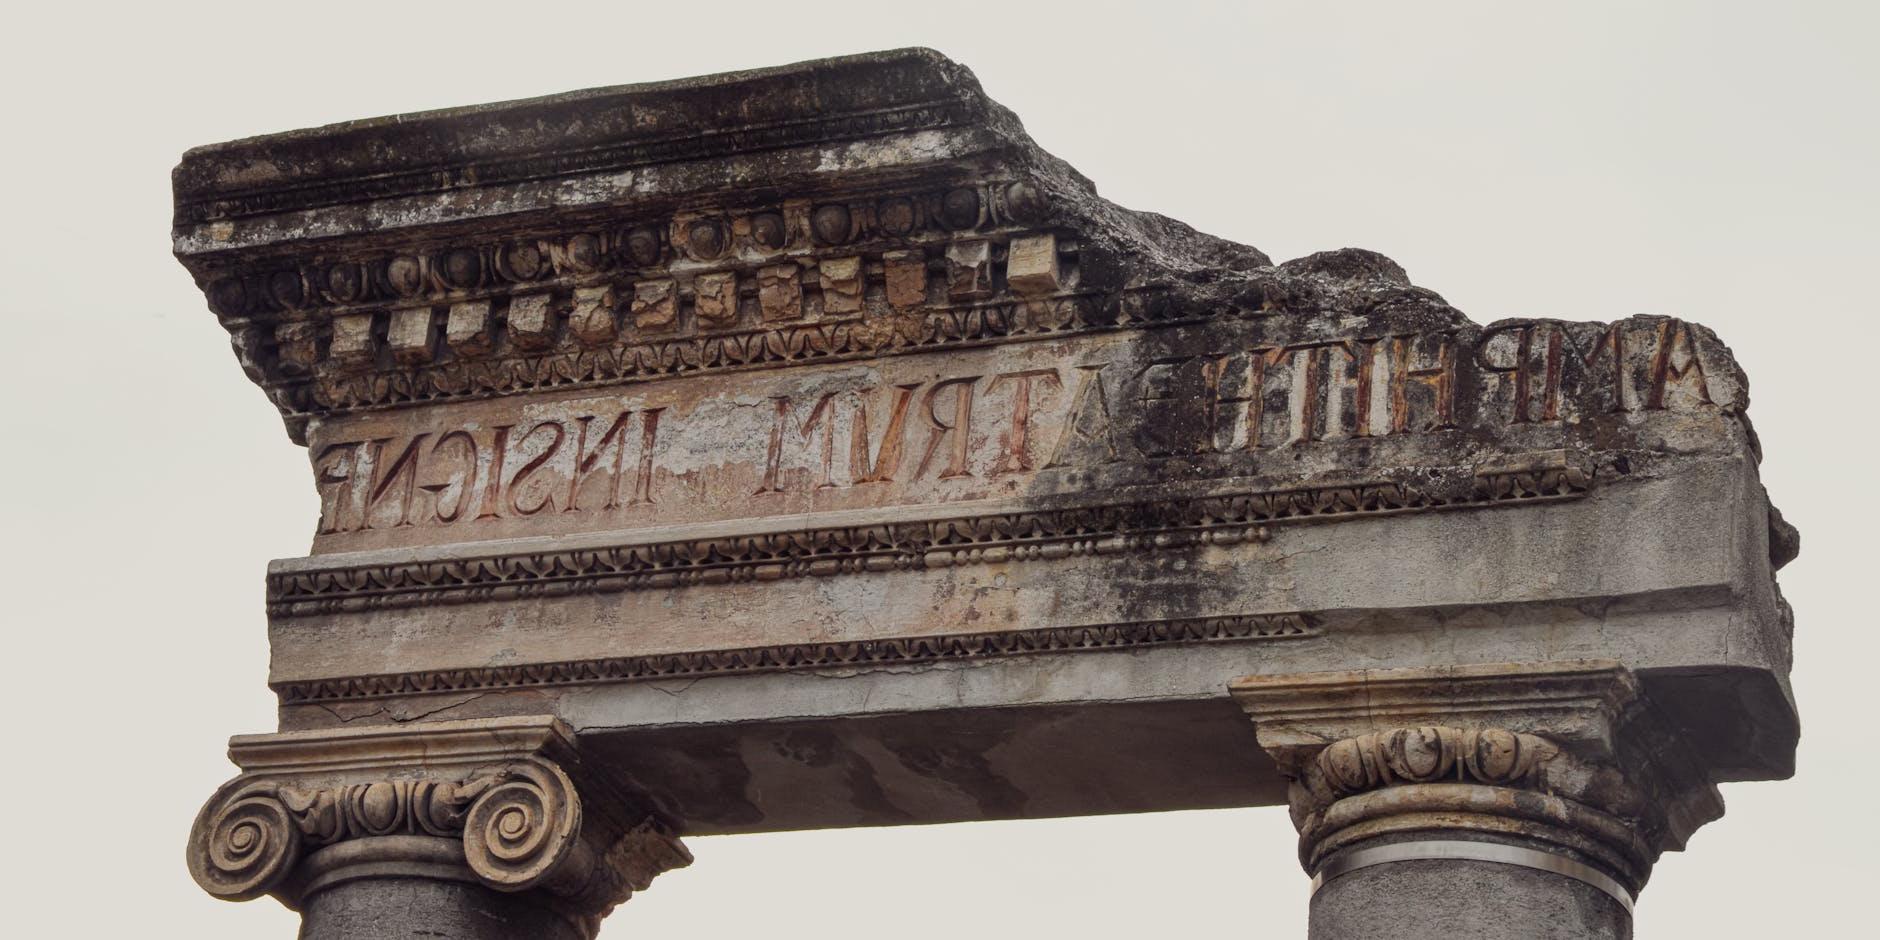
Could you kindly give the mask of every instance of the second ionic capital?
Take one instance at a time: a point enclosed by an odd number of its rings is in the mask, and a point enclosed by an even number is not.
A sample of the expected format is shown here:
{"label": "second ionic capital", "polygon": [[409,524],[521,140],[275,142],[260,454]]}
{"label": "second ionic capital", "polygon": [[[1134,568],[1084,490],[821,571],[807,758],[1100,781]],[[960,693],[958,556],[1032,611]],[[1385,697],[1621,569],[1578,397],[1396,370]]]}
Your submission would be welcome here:
{"label": "second ionic capital", "polygon": [[1643,886],[1660,851],[1679,847],[1694,828],[1722,813],[1721,799],[1700,765],[1648,706],[1632,673],[1610,662],[1570,662],[1251,677],[1233,682],[1231,692],[1255,723],[1258,739],[1289,780],[1289,807],[1299,836],[1300,863],[1315,878],[1346,869],[1359,857],[1409,854],[1413,843],[1427,853],[1487,851],[1467,844],[1497,843],[1503,855],[1555,859],[1628,904]]}

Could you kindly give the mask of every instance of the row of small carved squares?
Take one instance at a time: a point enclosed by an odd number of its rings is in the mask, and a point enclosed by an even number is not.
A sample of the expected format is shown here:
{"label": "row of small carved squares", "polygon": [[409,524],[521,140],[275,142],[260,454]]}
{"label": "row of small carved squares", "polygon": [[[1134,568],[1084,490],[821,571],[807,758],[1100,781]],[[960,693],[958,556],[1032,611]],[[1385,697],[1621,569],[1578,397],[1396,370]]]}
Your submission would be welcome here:
{"label": "row of small carved squares", "polygon": [[1029,300],[1009,300],[917,311],[885,321],[860,318],[819,321],[731,333],[673,337],[598,349],[568,349],[547,353],[453,360],[395,371],[351,373],[323,368],[318,375],[269,380],[258,373],[257,352],[236,341],[237,354],[284,414],[291,416],[393,406],[401,404],[640,381],[692,372],[761,368],[809,362],[857,359],[957,345],[1021,340],[1043,334],[1196,322],[1211,319],[1265,315],[1263,311],[1232,307],[1201,309],[1167,303],[1167,291],[1154,286],[1101,295],[1079,292]]}
{"label": "row of small carved squares", "polygon": [[960,103],[944,102],[858,114],[619,145],[479,162],[461,167],[373,175],[208,199],[182,199],[177,207],[177,223],[199,223],[221,219],[452,190],[471,185],[488,186],[607,171],[668,161],[706,159],[731,153],[758,151],[830,139],[849,139],[902,131],[937,128],[968,119]]}
{"label": "row of small carved squares", "polygon": [[607,384],[704,371],[762,368],[808,362],[868,358],[932,348],[1134,324],[1151,310],[1138,293],[1105,299],[1079,293],[1044,298],[929,310],[885,321],[851,317],[724,334],[667,338],[597,349],[572,349],[554,353],[453,360],[399,371],[352,373],[324,369],[315,378],[274,384],[278,403],[290,414],[340,411],[417,402]]}
{"label": "row of small carved squares", "polygon": [[1048,297],[1071,285],[1055,234],[1018,235],[1003,245],[984,239],[950,243],[934,257],[921,248],[885,252],[877,258],[859,255],[784,262],[747,271],[715,271],[682,278],[668,277],[462,301],[441,309],[427,306],[339,313],[325,320],[303,319],[275,324],[272,335],[279,369],[285,375],[305,374],[319,367],[342,373],[385,367],[417,367],[440,359],[479,359],[498,353],[539,354],[559,348],[575,350],[613,348],[622,341],[687,334],[770,328],[807,320],[853,318],[864,313],[906,312],[952,304],[971,305],[1003,292],[1020,297]]}
{"label": "row of small carved squares", "polygon": [[340,312],[362,306],[445,304],[532,287],[553,287],[602,278],[655,278],[679,266],[711,271],[728,266],[774,265],[799,257],[918,248],[1008,233],[1013,227],[1040,222],[1046,216],[1043,199],[1029,182],[1021,181],[960,186],[941,192],[903,194],[812,203],[804,199],[753,212],[687,211],[658,222],[440,247],[372,258],[311,261],[263,272],[225,276],[211,281],[205,289],[212,308],[224,316],[276,315],[319,310]]}
{"label": "row of small carved squares", "polygon": [[337,611],[627,590],[644,590],[1170,550],[1202,545],[1224,546],[1265,539],[1265,525],[1373,514],[1576,496],[1588,490],[1590,478],[1561,472],[1548,488],[1504,484],[1499,473],[1477,476],[1472,494],[1452,497],[1422,491],[1397,483],[1315,488],[972,517],[953,520],[846,527],[594,549],[348,567],[269,576],[269,612],[276,616],[303,616]]}
{"label": "row of small carved squares", "polygon": [[825,668],[849,668],[1005,657],[1044,653],[1138,648],[1172,644],[1297,638],[1317,635],[1315,620],[1304,613],[1226,616],[861,641],[800,644],[500,667],[419,672],[277,684],[274,688],[283,705],[418,694],[545,687],[679,677],[743,674]]}

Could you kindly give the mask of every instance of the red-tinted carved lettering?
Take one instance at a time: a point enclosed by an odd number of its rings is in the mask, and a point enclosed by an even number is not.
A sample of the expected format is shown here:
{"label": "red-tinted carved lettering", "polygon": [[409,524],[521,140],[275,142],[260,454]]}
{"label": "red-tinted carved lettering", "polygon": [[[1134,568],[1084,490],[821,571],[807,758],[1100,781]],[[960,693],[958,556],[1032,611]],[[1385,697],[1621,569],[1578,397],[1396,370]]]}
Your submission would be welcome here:
{"label": "red-tinted carved lettering", "polygon": [[477,519],[501,518],[502,490],[508,442],[509,431],[513,429],[514,425],[502,425],[494,427],[494,437],[492,448],[491,468],[486,484],[485,493]]}
{"label": "red-tinted carved lettering", "polygon": [[[457,449],[461,455],[460,469],[454,472],[443,483],[427,484],[420,487],[432,494],[435,521],[446,524],[453,523],[460,517],[473,491],[480,454],[474,436],[463,429],[454,429],[440,436],[431,449],[430,454],[435,459],[447,444],[461,443],[462,447]],[[448,513],[444,508],[445,492],[454,493]]]}
{"label": "red-tinted carved lettering", "polygon": [[400,498],[399,518],[393,527],[406,527],[411,525],[410,517],[415,495],[421,442],[428,437],[428,433],[420,433],[413,437],[388,469],[384,464],[385,446],[391,439],[377,439],[373,441],[372,472],[364,513],[364,528],[372,528],[375,509],[394,483],[402,479],[404,483]]}
{"label": "red-tinted carved lettering", "polygon": [[1444,333],[1437,336],[1436,365],[1413,369],[1412,362],[1415,355],[1415,339],[1428,337],[1406,336],[1392,337],[1391,408],[1391,430],[1394,435],[1410,431],[1410,383],[1415,382],[1426,386],[1433,396],[1435,413],[1430,423],[1420,430],[1432,430],[1453,427],[1456,371],[1456,352],[1452,334]]}
{"label": "red-tinted carved lettering", "polygon": [[322,511],[317,534],[331,534],[344,531],[344,516],[347,498],[353,490],[349,484],[356,466],[358,452],[363,443],[354,441],[334,444],[323,448],[314,460],[316,471],[316,486],[320,494]]}
{"label": "red-tinted carved lettering", "polygon": [[1110,410],[1102,372],[1106,364],[1078,365],[1079,378],[1063,428],[1045,465],[1047,469],[1063,466],[1078,459],[1094,444],[1102,447],[1102,458],[1096,463],[1108,463],[1118,459]]}
{"label": "red-tinted carved lettering", "polygon": [[590,452],[586,446],[590,426],[597,416],[589,415],[577,417],[577,438],[574,454],[575,461],[570,477],[568,493],[562,512],[578,512],[578,494],[586,478],[593,470],[603,453],[611,448],[613,456],[609,470],[609,482],[606,499],[601,507],[603,511],[615,509],[620,503],[621,478],[627,446],[625,433],[634,411],[622,410],[601,435]]}
{"label": "red-tinted carved lettering", "polygon": [[891,482],[898,471],[902,456],[905,419],[915,392],[920,386],[916,384],[896,386],[888,423],[879,447],[871,461],[869,454],[868,405],[866,395],[860,396],[852,427],[850,455],[851,477],[856,483]]}
{"label": "red-tinted carved lettering", "polygon": [[[1530,423],[1530,394],[1532,345],[1534,324],[1515,323],[1493,327],[1482,334],[1477,346],[1476,363],[1484,372],[1496,376],[1498,382],[1513,384],[1513,406],[1511,423],[1518,424]],[[1494,340],[1503,335],[1513,335],[1514,358],[1512,363],[1501,364],[1491,361],[1490,355]]]}
{"label": "red-tinted carved lettering", "polygon": [[[820,472],[817,488],[832,487],[833,438],[835,427],[832,405],[837,395],[832,392],[823,395],[812,408],[810,414],[799,426],[796,435],[806,440],[820,426]],[[762,482],[754,495],[780,491],[781,462],[792,410],[790,397],[780,396],[772,399],[776,410],[768,445],[765,469]]]}
{"label": "red-tinted carved lettering", "polygon": [[[970,421],[975,383],[981,376],[976,375],[941,380],[933,384],[925,395],[922,410],[930,425],[930,434],[921,459],[915,471],[915,479],[924,475],[942,441],[951,435],[953,443],[948,461],[939,476],[944,479],[970,475],[968,460],[970,455]],[[952,422],[942,419],[936,410],[938,395],[948,389],[955,390]]]}
{"label": "red-tinted carved lettering", "polygon": [[648,504],[656,502],[653,492],[655,466],[654,462],[661,416],[666,409],[662,407],[645,409],[642,415],[641,451],[637,471],[634,495],[630,504]]}
{"label": "red-tinted carved lettering", "polygon": [[529,516],[554,507],[554,494],[552,488],[545,488],[541,498],[532,506],[524,507],[521,502],[524,489],[531,477],[556,455],[566,435],[565,429],[559,421],[550,420],[539,423],[523,434],[518,440],[519,446],[526,446],[528,441],[539,431],[547,430],[551,432],[549,442],[542,452],[529,460],[521,467],[509,485],[508,507],[518,515]]}
{"label": "red-tinted carved lettering", "polygon": [[[1657,330],[1655,352],[1651,365],[1646,409],[1661,410],[1666,409],[1666,396],[1669,383],[1675,381],[1682,383],[1694,375],[1696,392],[1701,403],[1712,404],[1707,381],[1695,340],[1688,326],[1679,320],[1665,320],[1660,323]],[[1684,347],[1685,365],[1679,366],[1676,362],[1677,345],[1681,339]]]}
{"label": "red-tinted carved lettering", "polygon": [[1000,374],[994,377],[988,390],[997,388],[1001,383],[1009,380],[1013,386],[1011,423],[1006,438],[1003,453],[995,469],[996,473],[1026,472],[1034,469],[1028,444],[1032,408],[1031,393],[1033,380],[1040,380],[1054,388],[1061,386],[1056,368],[1047,368]]}

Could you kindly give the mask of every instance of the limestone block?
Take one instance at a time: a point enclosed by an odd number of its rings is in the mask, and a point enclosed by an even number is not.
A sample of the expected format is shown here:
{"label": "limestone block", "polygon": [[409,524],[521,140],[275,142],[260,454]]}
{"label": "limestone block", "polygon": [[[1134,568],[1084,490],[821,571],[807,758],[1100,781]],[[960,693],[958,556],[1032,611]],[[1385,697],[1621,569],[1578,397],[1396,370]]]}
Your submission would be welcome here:
{"label": "limestone block", "polygon": [[817,265],[822,295],[822,309],[825,314],[843,314],[859,312],[863,306],[864,281],[862,259],[858,257],[849,257],[824,259]]}
{"label": "limestone block", "polygon": [[611,287],[576,288],[568,319],[569,332],[581,345],[596,346],[610,342],[617,333],[617,326],[614,295]]}
{"label": "limestone block", "polygon": [[318,330],[315,324],[304,320],[284,322],[275,328],[274,333],[279,366],[290,374],[303,375],[312,369],[318,358]]}
{"label": "limestone block", "polygon": [[433,354],[432,312],[428,307],[393,311],[389,318],[386,342],[395,362],[408,365],[416,365],[430,361]]}
{"label": "limestone block", "polygon": [[908,309],[923,305],[926,299],[927,277],[925,253],[917,249],[887,252],[883,256],[887,298],[892,306],[901,309]]}
{"label": "limestone block", "polygon": [[702,326],[726,326],[736,322],[739,306],[737,274],[728,272],[699,275],[694,282],[694,307],[696,315]]}
{"label": "limestone block", "polygon": [[990,243],[982,239],[953,243],[947,247],[946,254],[948,273],[948,295],[956,299],[971,299],[989,295],[992,290],[990,251]]}
{"label": "limestone block", "polygon": [[631,312],[636,328],[647,331],[658,331],[672,328],[677,323],[677,293],[674,281],[670,279],[655,279],[635,283]]}
{"label": "limestone block", "polygon": [[545,349],[553,344],[555,328],[551,296],[547,294],[522,294],[511,298],[506,319],[509,341],[521,351],[535,351]]}
{"label": "limestone block", "polygon": [[1060,269],[1056,237],[1050,234],[1015,237],[1008,247],[1006,284],[1013,292],[1021,294],[1042,294],[1054,292],[1060,287]]}
{"label": "limestone block", "polygon": [[343,368],[358,368],[370,363],[375,353],[373,330],[373,315],[368,312],[338,316],[333,319],[331,340],[329,347],[329,359]]}
{"label": "limestone block", "polygon": [[491,319],[491,304],[487,301],[473,301],[451,305],[447,319],[445,335],[447,345],[461,356],[480,356],[493,350],[494,340]]}
{"label": "limestone block", "polygon": [[392,312],[387,333],[387,344],[397,362],[408,364],[418,364],[430,361],[433,354],[432,313],[429,307],[396,310]]}
{"label": "limestone block", "polygon": [[798,267],[792,263],[762,267],[758,273],[758,294],[763,321],[774,322],[795,320],[802,318],[802,298]]}

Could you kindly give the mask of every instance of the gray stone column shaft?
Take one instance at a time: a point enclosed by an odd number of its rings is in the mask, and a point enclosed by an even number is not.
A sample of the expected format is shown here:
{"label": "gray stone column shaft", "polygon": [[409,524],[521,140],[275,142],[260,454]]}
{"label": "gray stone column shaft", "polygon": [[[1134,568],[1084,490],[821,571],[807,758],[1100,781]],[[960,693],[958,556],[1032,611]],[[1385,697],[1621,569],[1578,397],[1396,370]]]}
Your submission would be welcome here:
{"label": "gray stone column shaft", "polygon": [[1632,915],[1622,904],[1596,887],[1560,874],[1499,862],[1453,859],[1419,859],[1381,863],[1349,871],[1319,883],[1310,903],[1309,940],[1629,940],[1632,936]]}
{"label": "gray stone column shaft", "polygon": [[300,865],[289,893],[296,897],[302,920],[300,940],[410,940],[445,937],[455,940],[510,940],[516,938],[551,940],[590,940],[598,926],[598,919],[575,916],[549,903],[540,892],[504,892],[482,881],[468,868],[460,840],[431,836],[392,835],[361,838],[338,843],[311,853]]}
{"label": "gray stone column shaft", "polygon": [[1310,940],[1626,940],[1632,937],[1631,916],[1620,904],[1595,888],[1552,873],[1490,862],[1450,860],[1418,860],[1383,864],[1345,874],[1324,884],[1312,899],[1308,936]]}
{"label": "gray stone column shaft", "polygon": [[428,879],[391,877],[355,880],[317,894],[304,903],[299,940],[411,940],[446,937],[456,940],[587,940],[587,935],[565,918],[523,896],[503,893],[469,883]]}

